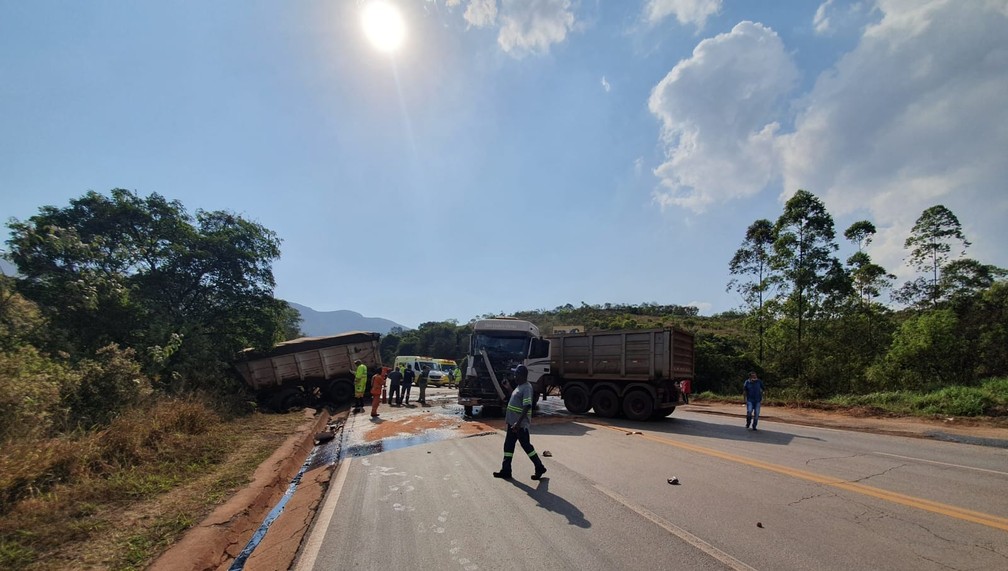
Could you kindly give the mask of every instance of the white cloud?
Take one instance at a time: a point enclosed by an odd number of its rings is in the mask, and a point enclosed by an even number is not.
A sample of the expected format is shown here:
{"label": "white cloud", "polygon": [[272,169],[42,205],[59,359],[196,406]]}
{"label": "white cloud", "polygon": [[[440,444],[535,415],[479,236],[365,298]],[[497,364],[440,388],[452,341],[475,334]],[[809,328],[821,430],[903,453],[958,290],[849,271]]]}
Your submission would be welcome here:
{"label": "white cloud", "polygon": [[774,140],[780,125],[773,120],[785,96],[796,82],[797,72],[795,65],[775,32],[758,23],[740,22],[730,32],[699,42],[691,57],[680,62],[654,87],[649,100],[649,110],[661,120],[661,138],[667,158],[655,171],[664,190],[655,193],[655,200],[663,206],[678,205],[700,212],[713,203],[754,194],[765,188],[775,173]]}
{"label": "white cloud", "polygon": [[828,0],[819,6],[814,16],[813,25],[815,31],[820,34],[824,34],[829,32],[831,26],[829,14],[834,0]]}
{"label": "white cloud", "polygon": [[607,93],[611,91],[611,86],[605,76],[604,75],[601,79],[601,84],[603,89]]}
{"label": "white cloud", "polygon": [[564,41],[575,20],[570,0],[502,0],[500,15],[501,26],[498,37],[498,44],[506,52],[519,58],[531,53],[547,53],[551,45]]}
{"label": "white cloud", "polygon": [[793,133],[779,137],[785,196],[802,187],[822,197],[835,216],[847,214],[871,219],[880,230],[870,253],[891,271],[901,270],[904,239],[922,210],[940,202],[957,214],[974,246],[968,254],[989,263],[1005,265],[1004,243],[1008,242],[1005,219],[1008,214],[1008,160],[1008,37],[1008,0],[953,1],[879,0],[880,22],[866,28],[858,46],[820,77],[802,102]]}
{"label": "white cloud", "polygon": [[[495,24],[498,12],[496,0],[470,0],[464,12],[464,19],[472,26],[479,28],[491,26]],[[454,3],[457,6],[460,0],[455,0]]]}
{"label": "white cloud", "polygon": [[691,24],[701,29],[705,26],[707,18],[718,13],[722,5],[722,0],[648,0],[644,9],[646,21],[654,25],[670,15],[674,15],[679,23],[684,25]]}

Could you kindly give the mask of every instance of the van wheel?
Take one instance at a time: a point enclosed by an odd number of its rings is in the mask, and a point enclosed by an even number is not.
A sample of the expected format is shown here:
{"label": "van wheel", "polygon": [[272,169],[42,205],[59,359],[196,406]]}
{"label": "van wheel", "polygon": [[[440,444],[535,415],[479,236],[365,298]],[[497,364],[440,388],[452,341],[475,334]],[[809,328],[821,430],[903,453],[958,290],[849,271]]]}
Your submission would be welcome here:
{"label": "van wheel", "polygon": [[607,418],[612,418],[618,415],[620,410],[620,402],[618,397],[615,392],[609,389],[600,389],[593,394],[592,399],[592,407],[597,415]]}
{"label": "van wheel", "polygon": [[622,409],[626,417],[632,420],[640,421],[650,419],[654,411],[654,401],[650,394],[642,390],[635,390],[630,392],[625,396]]}

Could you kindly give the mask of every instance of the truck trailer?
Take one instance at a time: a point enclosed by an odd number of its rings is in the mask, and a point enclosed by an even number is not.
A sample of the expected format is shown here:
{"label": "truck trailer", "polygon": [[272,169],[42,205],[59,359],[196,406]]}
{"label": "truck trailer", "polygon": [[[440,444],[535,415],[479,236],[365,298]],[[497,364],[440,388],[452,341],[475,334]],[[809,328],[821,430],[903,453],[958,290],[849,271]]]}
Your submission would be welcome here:
{"label": "truck trailer", "polygon": [[326,337],[304,337],[280,343],[267,352],[244,351],[235,366],[247,385],[256,392],[259,401],[265,406],[274,410],[287,410],[293,407],[305,405],[309,399],[317,398],[340,404],[350,401],[354,394],[354,362],[359,359],[368,367],[368,379],[382,368],[378,333],[354,331]]}
{"label": "truck trailer", "polygon": [[613,417],[622,414],[633,420],[657,419],[670,415],[682,400],[679,382],[694,377],[694,339],[692,334],[676,328],[576,333],[542,337],[536,325],[524,320],[499,318],[477,321],[474,325],[464,377],[459,387],[459,402],[470,416],[475,405],[496,409],[504,406],[512,388],[510,372],[520,363],[527,367],[536,402],[558,389],[567,409],[574,414],[584,414],[593,409],[598,416]]}

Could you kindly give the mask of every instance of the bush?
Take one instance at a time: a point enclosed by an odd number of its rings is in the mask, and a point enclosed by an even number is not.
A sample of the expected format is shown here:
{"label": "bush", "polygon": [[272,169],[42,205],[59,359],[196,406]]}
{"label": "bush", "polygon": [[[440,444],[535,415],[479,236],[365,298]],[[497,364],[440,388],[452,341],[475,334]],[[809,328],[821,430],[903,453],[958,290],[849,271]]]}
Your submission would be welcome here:
{"label": "bush", "polygon": [[75,385],[75,376],[63,365],[41,354],[32,346],[23,346],[0,354],[0,442],[15,438],[22,438],[34,434],[47,434],[54,424],[60,424],[65,415],[60,396],[65,387]]}
{"label": "bush", "polygon": [[122,411],[137,405],[143,399],[151,394],[150,382],[141,375],[141,367],[135,357],[135,351],[129,348],[124,350],[112,344],[98,350],[94,360],[85,360],[79,365],[80,383],[65,395],[65,401],[74,417],[71,422],[77,426],[87,428],[106,425]]}

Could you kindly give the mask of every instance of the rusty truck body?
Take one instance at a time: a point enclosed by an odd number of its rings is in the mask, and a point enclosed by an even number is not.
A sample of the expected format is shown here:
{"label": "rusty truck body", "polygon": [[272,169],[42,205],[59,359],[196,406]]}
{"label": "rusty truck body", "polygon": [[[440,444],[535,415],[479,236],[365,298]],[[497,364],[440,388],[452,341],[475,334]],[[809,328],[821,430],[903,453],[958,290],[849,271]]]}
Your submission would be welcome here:
{"label": "rusty truck body", "polygon": [[321,399],[337,404],[348,402],[354,396],[354,362],[359,359],[368,367],[369,377],[382,368],[378,333],[354,331],[326,337],[305,337],[283,342],[264,352],[246,350],[234,365],[247,385],[254,390],[263,405],[276,410],[284,410],[303,405],[310,400]]}

